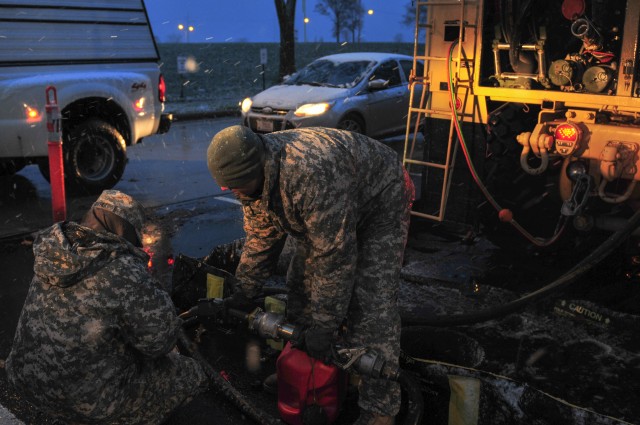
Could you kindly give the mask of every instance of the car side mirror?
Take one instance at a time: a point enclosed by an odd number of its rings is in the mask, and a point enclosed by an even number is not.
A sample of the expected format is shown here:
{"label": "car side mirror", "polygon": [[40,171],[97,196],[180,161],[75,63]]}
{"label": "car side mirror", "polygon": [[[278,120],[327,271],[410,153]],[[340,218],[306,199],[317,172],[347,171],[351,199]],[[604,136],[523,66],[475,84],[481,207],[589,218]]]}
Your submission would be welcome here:
{"label": "car side mirror", "polygon": [[389,80],[378,79],[376,79],[368,82],[368,88],[371,90],[382,90],[388,88],[389,84]]}

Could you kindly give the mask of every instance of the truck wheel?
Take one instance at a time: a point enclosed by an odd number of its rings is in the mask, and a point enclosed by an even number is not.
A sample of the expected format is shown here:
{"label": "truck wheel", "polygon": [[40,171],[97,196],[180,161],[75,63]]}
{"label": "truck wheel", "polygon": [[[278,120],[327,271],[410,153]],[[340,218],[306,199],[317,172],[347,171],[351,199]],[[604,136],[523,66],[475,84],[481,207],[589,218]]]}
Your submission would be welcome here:
{"label": "truck wheel", "polygon": [[[126,144],[122,135],[112,125],[97,119],[91,119],[73,128],[65,137],[63,147],[64,154],[65,182],[69,190],[90,193],[98,193],[115,185],[123,175],[127,160],[126,153]],[[49,181],[49,169],[47,161],[40,161],[39,166],[40,170],[44,177]]]}

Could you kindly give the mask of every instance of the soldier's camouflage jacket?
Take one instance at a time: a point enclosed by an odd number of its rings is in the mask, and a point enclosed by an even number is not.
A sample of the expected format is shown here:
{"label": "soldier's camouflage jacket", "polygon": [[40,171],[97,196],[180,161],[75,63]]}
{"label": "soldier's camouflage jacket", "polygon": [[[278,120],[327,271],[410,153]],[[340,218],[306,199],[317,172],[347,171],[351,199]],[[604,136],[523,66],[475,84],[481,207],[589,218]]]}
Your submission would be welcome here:
{"label": "soldier's camouflage jacket", "polygon": [[46,411],[57,412],[76,412],[78,420],[82,422],[92,419],[96,423],[118,415],[127,398],[132,397],[130,386],[142,364],[165,355],[174,347],[181,321],[176,315],[170,297],[146,271],[147,254],[113,234],[99,233],[75,223],[58,223],[39,234],[34,243],[35,273],[20,318],[11,352],[6,365],[9,381],[24,395]]}
{"label": "soldier's camouflage jacket", "polygon": [[306,244],[310,249],[307,259],[313,290],[311,297],[311,315],[314,322],[334,329],[346,316],[356,271],[357,249],[356,235],[365,221],[385,208],[402,209],[399,199],[386,199],[387,190],[394,185],[402,186],[404,180],[402,165],[395,151],[381,143],[360,134],[325,128],[306,128],[260,135],[266,147],[265,184],[260,199],[253,201],[243,200],[245,243],[236,275],[246,296],[254,296],[259,292],[263,281],[273,274],[287,234]]}

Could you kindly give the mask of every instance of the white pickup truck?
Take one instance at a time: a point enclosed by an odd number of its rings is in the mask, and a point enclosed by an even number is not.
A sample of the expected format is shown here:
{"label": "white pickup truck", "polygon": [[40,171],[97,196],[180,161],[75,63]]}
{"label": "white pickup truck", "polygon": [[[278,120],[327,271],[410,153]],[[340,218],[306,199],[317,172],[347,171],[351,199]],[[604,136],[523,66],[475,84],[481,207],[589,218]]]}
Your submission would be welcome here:
{"label": "white pickup truck", "polygon": [[59,109],[61,113],[65,179],[68,189],[95,192],[114,186],[122,176],[127,162],[126,147],[138,142],[144,137],[169,130],[171,117],[164,112],[165,83],[159,68],[159,56],[143,0],[0,0],[0,175],[12,174],[29,164],[38,164],[44,177],[49,180],[45,90],[50,86],[56,87]]}

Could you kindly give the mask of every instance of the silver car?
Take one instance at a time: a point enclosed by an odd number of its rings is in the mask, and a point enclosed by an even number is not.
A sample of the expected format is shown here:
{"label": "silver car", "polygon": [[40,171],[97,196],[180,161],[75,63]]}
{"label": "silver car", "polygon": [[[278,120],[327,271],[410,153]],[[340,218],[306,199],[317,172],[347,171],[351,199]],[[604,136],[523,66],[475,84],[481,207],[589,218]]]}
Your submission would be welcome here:
{"label": "silver car", "polygon": [[[338,54],[321,57],[292,75],[281,84],[269,88],[250,98],[244,99],[241,106],[243,124],[260,133],[264,133],[301,127],[320,126],[350,130],[378,138],[403,133],[406,128],[410,94],[408,86],[410,73],[413,66],[413,57],[399,54],[362,52]],[[423,63],[417,62],[416,75],[423,75]],[[413,99],[419,99],[420,86],[416,86]]]}

